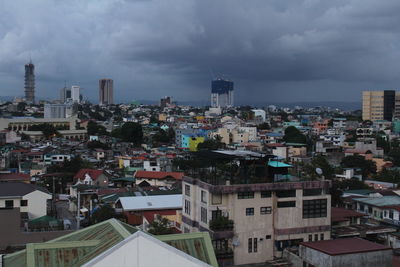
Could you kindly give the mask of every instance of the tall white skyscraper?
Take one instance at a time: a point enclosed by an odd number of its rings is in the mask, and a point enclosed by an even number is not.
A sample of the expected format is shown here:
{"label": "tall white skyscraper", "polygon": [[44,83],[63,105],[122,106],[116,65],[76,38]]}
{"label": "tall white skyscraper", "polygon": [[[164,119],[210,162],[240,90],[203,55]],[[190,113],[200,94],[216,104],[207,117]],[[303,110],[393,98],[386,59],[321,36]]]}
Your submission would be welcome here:
{"label": "tall white skyscraper", "polygon": [[100,79],[99,82],[99,103],[102,105],[107,105],[114,104],[113,93],[113,80],[111,79]]}
{"label": "tall white skyscraper", "polygon": [[80,103],[80,86],[71,86],[71,98],[73,102]]}

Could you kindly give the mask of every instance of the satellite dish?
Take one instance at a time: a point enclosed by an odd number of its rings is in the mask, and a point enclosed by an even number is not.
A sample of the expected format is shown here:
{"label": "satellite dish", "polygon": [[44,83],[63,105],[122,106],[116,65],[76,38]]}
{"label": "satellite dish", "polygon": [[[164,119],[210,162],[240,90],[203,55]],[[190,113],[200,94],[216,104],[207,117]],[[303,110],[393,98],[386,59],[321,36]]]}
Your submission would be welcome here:
{"label": "satellite dish", "polygon": [[322,169],[320,168],[316,168],[315,170],[318,175],[322,175],[323,173]]}
{"label": "satellite dish", "polygon": [[232,241],[232,245],[235,246],[239,246],[240,244],[240,242],[238,238],[234,238]]}

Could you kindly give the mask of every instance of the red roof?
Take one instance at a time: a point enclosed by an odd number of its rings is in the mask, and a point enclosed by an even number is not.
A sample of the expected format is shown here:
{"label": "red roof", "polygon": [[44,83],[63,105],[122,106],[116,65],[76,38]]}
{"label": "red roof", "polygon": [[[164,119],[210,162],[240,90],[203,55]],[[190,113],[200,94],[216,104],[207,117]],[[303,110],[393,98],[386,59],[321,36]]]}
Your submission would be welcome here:
{"label": "red roof", "polygon": [[334,222],[346,221],[352,217],[364,217],[365,215],[361,213],[351,210],[343,208],[332,207],[331,210],[331,221]]}
{"label": "red roof", "polygon": [[0,181],[30,181],[31,179],[30,175],[22,173],[9,173],[7,174],[0,174]]}
{"label": "red roof", "polygon": [[342,239],[328,240],[312,242],[304,242],[300,243],[300,245],[311,248],[332,256],[340,255],[345,254],[350,254],[363,253],[384,250],[391,250],[391,248],[383,245],[372,242],[359,238],[344,238]]}
{"label": "red roof", "polygon": [[82,169],[78,171],[79,172],[75,174],[74,179],[75,180],[79,179],[82,180],[84,179],[86,174],[88,174],[91,178],[93,180],[97,180],[97,179],[100,175],[104,173],[103,170],[87,169]]}
{"label": "red roof", "polygon": [[285,145],[280,143],[270,143],[265,146],[269,147],[285,147]]}
{"label": "red roof", "polygon": [[177,180],[182,180],[184,173],[182,172],[166,172],[148,171],[137,171],[135,174],[135,178],[154,179],[165,179],[169,177],[171,177]]}

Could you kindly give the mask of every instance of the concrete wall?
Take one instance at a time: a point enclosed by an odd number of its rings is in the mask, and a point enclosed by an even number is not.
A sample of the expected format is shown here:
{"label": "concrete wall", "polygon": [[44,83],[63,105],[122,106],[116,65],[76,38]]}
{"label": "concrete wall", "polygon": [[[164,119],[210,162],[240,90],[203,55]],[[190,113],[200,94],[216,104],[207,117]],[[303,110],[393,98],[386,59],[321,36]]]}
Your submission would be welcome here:
{"label": "concrete wall", "polygon": [[20,225],[20,212],[18,208],[13,209],[0,209],[0,250],[6,249],[9,246],[23,246],[27,243],[45,242],[66,234],[70,233],[72,231],[60,231],[38,232],[22,232]]}
{"label": "concrete wall", "polygon": [[28,200],[28,205],[27,210],[29,218],[32,219],[47,215],[47,200],[52,198],[53,197],[49,194],[45,193],[41,191],[36,190],[22,197],[24,198],[21,199],[25,199]]}

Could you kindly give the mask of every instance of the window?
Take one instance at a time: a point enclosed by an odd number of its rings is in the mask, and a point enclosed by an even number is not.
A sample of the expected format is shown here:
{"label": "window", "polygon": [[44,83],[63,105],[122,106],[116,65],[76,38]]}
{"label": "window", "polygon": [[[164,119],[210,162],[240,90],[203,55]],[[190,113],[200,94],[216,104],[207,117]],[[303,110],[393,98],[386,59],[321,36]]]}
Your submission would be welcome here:
{"label": "window", "polygon": [[246,208],[246,216],[253,216],[254,214],[254,208]]}
{"label": "window", "polygon": [[252,253],[253,249],[252,248],[253,241],[252,238],[249,238],[248,241],[248,253]]}
{"label": "window", "polygon": [[271,196],[271,191],[261,191],[261,198],[270,198]]}
{"label": "window", "polygon": [[207,203],[207,192],[202,190],[201,193],[201,202],[203,203]]}
{"label": "window", "polygon": [[226,251],[228,248],[228,240],[226,239],[217,239],[212,241],[213,246],[216,251]]}
{"label": "window", "polygon": [[310,235],[312,234],[308,235],[308,241],[312,241],[312,235]]}
{"label": "window", "polygon": [[363,204],[360,204],[360,211],[364,211],[365,209],[365,208]]}
{"label": "window", "polygon": [[322,195],[322,189],[304,189],[303,192],[303,196],[313,196]]}
{"label": "window", "polygon": [[190,196],[190,186],[189,185],[185,185],[185,194],[186,196]]}
{"label": "window", "polygon": [[[393,219],[393,212],[391,209],[389,212],[389,218],[392,219]],[[386,214],[386,211],[385,212]]]}
{"label": "window", "polygon": [[5,200],[5,207],[8,208],[13,208],[14,206],[14,201],[12,200]]}
{"label": "window", "polygon": [[372,214],[372,210],[373,211],[372,207],[368,207],[368,213],[371,214]]}
{"label": "window", "polygon": [[315,218],[326,217],[327,215],[327,199],[317,199],[313,200],[304,200],[303,203],[303,218]]}
{"label": "window", "polygon": [[280,208],[296,207],[296,202],[294,201],[281,201],[277,203],[277,207]]}
{"label": "window", "polygon": [[318,241],[318,234],[315,234],[314,237],[314,241]]}
{"label": "window", "polygon": [[20,200],[20,206],[23,207],[28,206],[28,200]]}
{"label": "window", "polygon": [[238,199],[250,199],[254,198],[254,192],[239,192],[238,195]]}
{"label": "window", "polygon": [[324,234],[322,232],[320,235],[320,240],[324,240]]}
{"label": "window", "polygon": [[260,207],[260,214],[263,215],[267,214],[271,214],[272,208],[270,207]]}
{"label": "window", "polygon": [[220,210],[213,210],[212,213],[212,220],[216,219],[222,216],[222,211]]}
{"label": "window", "polygon": [[207,224],[208,223],[207,218],[207,209],[202,207],[201,207],[201,220],[202,222]]}
{"label": "window", "polygon": [[222,194],[212,194],[211,197],[212,202],[213,206],[215,204],[222,204]]}
{"label": "window", "polygon": [[266,234],[265,239],[271,239],[271,235],[267,235]]}
{"label": "window", "polygon": [[283,198],[296,197],[296,190],[279,190],[281,191],[276,191],[276,196],[279,198]]}
{"label": "window", "polygon": [[257,245],[258,240],[259,239],[255,238],[252,240],[254,241],[253,244],[253,252],[257,252],[257,248],[258,244]]}
{"label": "window", "polygon": [[186,200],[185,199],[185,203],[184,210],[186,214],[190,215],[191,211],[190,201]]}

